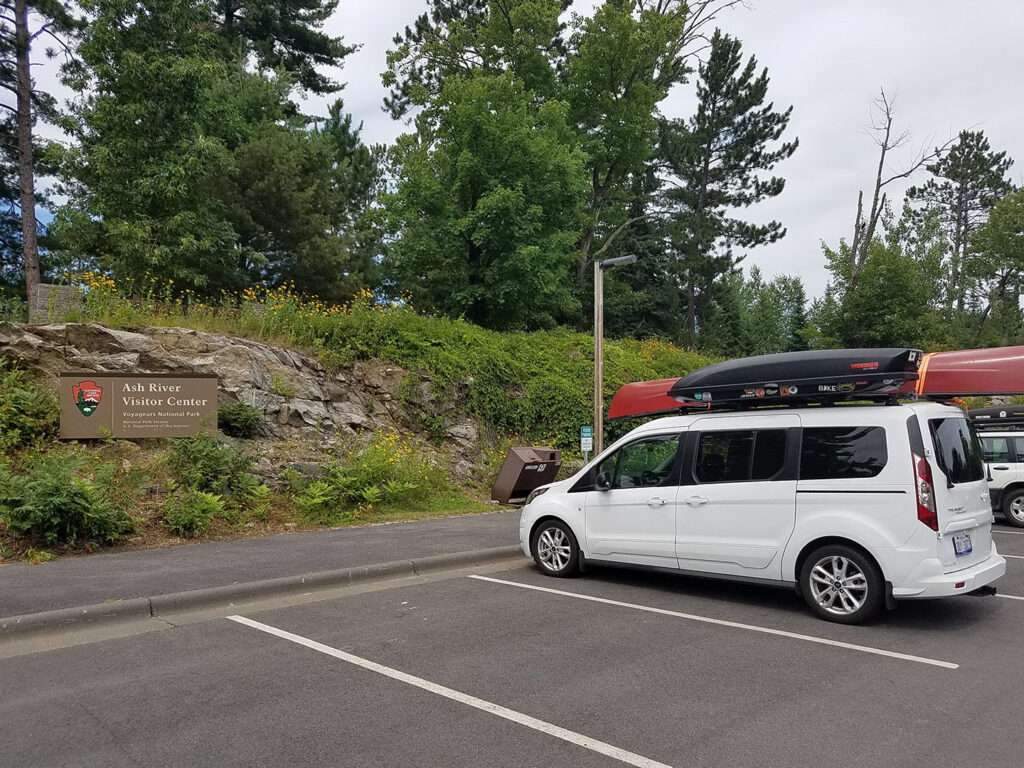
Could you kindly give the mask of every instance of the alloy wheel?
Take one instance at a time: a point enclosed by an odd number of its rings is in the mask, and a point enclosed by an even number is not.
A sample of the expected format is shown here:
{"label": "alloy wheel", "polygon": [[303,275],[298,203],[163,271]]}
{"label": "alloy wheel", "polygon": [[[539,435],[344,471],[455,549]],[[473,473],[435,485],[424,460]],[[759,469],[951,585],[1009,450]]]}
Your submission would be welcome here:
{"label": "alloy wheel", "polygon": [[813,599],[823,610],[836,615],[851,615],[863,606],[868,594],[868,584],[867,577],[854,561],[846,557],[835,555],[830,555],[819,560],[812,568],[810,574],[810,586]]}
{"label": "alloy wheel", "polygon": [[550,527],[543,530],[537,540],[537,556],[546,569],[557,572],[567,567],[571,557],[571,545],[565,532],[557,527]]}

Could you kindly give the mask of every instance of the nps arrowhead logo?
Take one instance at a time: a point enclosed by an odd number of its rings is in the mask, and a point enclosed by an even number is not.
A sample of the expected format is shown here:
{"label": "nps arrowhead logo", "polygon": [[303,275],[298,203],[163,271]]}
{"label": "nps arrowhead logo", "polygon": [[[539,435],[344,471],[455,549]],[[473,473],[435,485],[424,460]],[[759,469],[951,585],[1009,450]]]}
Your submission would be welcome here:
{"label": "nps arrowhead logo", "polygon": [[99,386],[92,380],[80,382],[72,387],[72,394],[76,405],[82,414],[87,417],[92,415],[98,407],[102,399],[103,388]]}

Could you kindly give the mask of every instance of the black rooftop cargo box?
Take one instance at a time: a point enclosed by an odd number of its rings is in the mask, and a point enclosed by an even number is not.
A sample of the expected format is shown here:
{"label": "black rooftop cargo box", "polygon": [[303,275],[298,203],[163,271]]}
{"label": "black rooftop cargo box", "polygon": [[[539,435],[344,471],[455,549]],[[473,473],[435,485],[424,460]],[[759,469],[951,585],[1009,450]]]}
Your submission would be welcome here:
{"label": "black rooftop cargo box", "polygon": [[824,401],[886,399],[903,390],[907,382],[916,381],[923,352],[914,349],[880,348],[808,351],[766,355],[727,361],[702,368],[676,381],[669,390],[668,395],[681,403],[701,403],[714,409]]}

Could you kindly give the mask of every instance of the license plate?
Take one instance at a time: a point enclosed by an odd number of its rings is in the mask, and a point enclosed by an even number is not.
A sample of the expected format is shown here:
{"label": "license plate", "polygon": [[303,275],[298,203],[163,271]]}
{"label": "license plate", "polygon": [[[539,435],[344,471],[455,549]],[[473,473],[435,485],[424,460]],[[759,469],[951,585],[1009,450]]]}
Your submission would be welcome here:
{"label": "license plate", "polygon": [[966,555],[972,552],[973,550],[970,534],[965,532],[963,533],[953,533],[953,539],[955,554],[958,556]]}

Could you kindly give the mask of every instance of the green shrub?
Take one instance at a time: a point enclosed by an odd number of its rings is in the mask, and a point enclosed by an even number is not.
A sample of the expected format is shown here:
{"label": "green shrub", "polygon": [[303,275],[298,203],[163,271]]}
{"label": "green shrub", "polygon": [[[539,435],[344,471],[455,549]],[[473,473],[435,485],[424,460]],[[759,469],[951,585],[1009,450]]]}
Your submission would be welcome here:
{"label": "green shrub", "polygon": [[263,417],[263,412],[259,409],[241,402],[220,403],[217,410],[217,420],[219,429],[231,437],[246,438],[254,436]]}
{"label": "green shrub", "polygon": [[271,506],[272,497],[271,490],[264,484],[254,485],[247,493],[246,496],[242,501],[242,508],[247,519],[254,520],[264,521],[268,519]]}
{"label": "green shrub", "polygon": [[301,493],[294,498],[295,505],[301,514],[311,522],[319,524],[326,524],[332,522],[344,522],[351,518],[355,511],[352,507],[342,508],[339,491],[329,479],[317,479],[305,486]]}
{"label": "green shrub", "polygon": [[275,375],[272,377],[271,388],[272,394],[286,398],[291,398],[296,392],[296,388],[290,384],[280,375]]}
{"label": "green shrub", "polygon": [[207,531],[214,518],[223,516],[225,512],[224,502],[219,495],[187,488],[182,494],[172,494],[165,503],[163,510],[164,523],[171,532],[181,537],[190,538],[201,535]]}
{"label": "green shrub", "polygon": [[301,472],[291,467],[288,467],[281,471],[278,477],[279,486],[282,491],[293,496],[302,493],[309,483],[309,477]]}
{"label": "green shrub", "polygon": [[238,447],[208,435],[199,435],[195,437],[174,440],[168,459],[169,465],[176,478],[189,489],[211,493],[227,498],[234,497],[242,498],[260,483],[249,471],[257,459]]}
{"label": "green shrub", "polygon": [[0,321],[23,322],[27,320],[27,303],[19,297],[0,292]]}
{"label": "green shrub", "polygon": [[21,558],[26,562],[32,565],[38,565],[43,563],[52,561],[56,559],[56,555],[48,551],[31,548],[27,548]]}
{"label": "green shrub", "polygon": [[54,437],[59,427],[59,407],[56,396],[49,390],[37,385],[28,372],[14,367],[6,360],[0,359],[0,452]]}
{"label": "green shrub", "polygon": [[82,476],[89,459],[84,454],[55,452],[40,457],[32,463],[28,474],[23,476],[13,474],[8,467],[0,467],[0,517],[6,519],[9,531],[42,540],[49,545],[83,543],[113,543],[134,528],[133,520],[113,503],[99,484]]}
{"label": "green shrub", "polygon": [[93,469],[94,483],[107,499],[114,503],[119,509],[129,509],[135,506],[139,496],[148,489],[150,479],[148,473],[140,467],[132,466],[126,466],[121,460],[108,463],[100,463]]}
{"label": "green shrub", "polygon": [[376,433],[369,443],[350,449],[341,456],[338,464],[332,464],[324,476],[311,481],[294,499],[297,508],[313,522],[324,524],[350,520],[358,513],[375,505],[409,504],[414,500],[424,500],[449,489],[450,485],[442,468],[417,445],[392,433]]}

